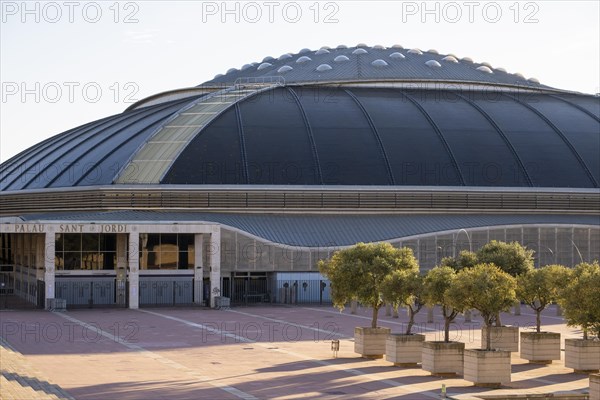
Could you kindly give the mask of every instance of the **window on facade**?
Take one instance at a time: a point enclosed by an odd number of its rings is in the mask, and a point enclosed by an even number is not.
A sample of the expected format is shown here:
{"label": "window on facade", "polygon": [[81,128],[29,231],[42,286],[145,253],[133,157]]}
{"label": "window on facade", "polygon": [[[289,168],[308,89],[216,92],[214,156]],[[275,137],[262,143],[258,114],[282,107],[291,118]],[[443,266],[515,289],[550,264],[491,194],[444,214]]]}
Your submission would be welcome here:
{"label": "window on facade", "polygon": [[72,233],[66,234],[56,234],[55,249],[55,266],[57,270],[114,270],[116,262],[116,234]]}
{"label": "window on facade", "polygon": [[190,269],[194,267],[195,252],[194,249],[194,234],[140,234],[140,269]]}

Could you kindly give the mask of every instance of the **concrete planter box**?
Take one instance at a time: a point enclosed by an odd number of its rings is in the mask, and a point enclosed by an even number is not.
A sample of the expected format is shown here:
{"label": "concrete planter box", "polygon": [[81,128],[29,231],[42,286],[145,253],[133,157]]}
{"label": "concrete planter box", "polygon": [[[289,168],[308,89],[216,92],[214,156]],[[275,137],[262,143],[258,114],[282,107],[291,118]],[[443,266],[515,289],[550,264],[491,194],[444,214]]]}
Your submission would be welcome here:
{"label": "concrete planter box", "polygon": [[463,375],[463,356],[465,344],[461,342],[422,342],[422,369],[429,372],[433,375],[441,376],[452,375]]}
{"label": "concrete planter box", "polygon": [[521,342],[520,357],[532,363],[545,364],[551,364],[553,360],[561,360],[561,338],[560,333],[544,332],[520,332]]}
{"label": "concrete planter box", "polygon": [[355,352],[366,358],[382,358],[386,351],[386,340],[391,331],[391,328],[384,328],[380,327],[376,328],[356,327],[354,331],[354,336],[355,340],[354,347]]}
{"label": "concrete planter box", "polygon": [[422,344],[425,340],[425,336],[420,334],[413,334],[409,335],[403,334],[391,334],[387,337],[386,344],[386,360],[393,363],[396,366],[409,367],[413,367],[422,362]]}
{"label": "concrete planter box", "polygon": [[473,383],[477,386],[490,387],[498,387],[511,382],[511,351],[496,350],[488,351],[476,349],[464,350],[464,379]]}
{"label": "concrete planter box", "polygon": [[577,372],[582,372],[586,373],[597,372],[600,370],[600,341],[596,340],[572,339],[565,339],[565,367],[572,368]]}
{"label": "concrete planter box", "polygon": [[593,374],[591,375],[590,376],[590,384],[589,399],[592,400],[600,400],[600,374]]}
{"label": "concrete planter box", "polygon": [[[493,326],[491,329],[491,335],[492,349],[516,352],[519,350],[519,327],[511,326],[505,326],[497,327]],[[484,326],[481,331],[482,348],[487,348],[486,331],[488,327]]]}

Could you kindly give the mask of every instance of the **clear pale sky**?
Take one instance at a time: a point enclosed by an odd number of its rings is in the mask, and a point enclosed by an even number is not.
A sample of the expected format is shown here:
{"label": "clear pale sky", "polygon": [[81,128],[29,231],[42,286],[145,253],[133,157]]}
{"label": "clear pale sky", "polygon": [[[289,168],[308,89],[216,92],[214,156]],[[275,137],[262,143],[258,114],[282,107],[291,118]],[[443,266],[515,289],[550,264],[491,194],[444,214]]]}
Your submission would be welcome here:
{"label": "clear pale sky", "polygon": [[1,0],[2,18],[0,28],[0,80],[3,86],[0,107],[0,161],[4,161],[21,151],[51,136],[93,120],[121,112],[134,101],[165,90],[197,85],[230,68],[307,47],[315,50],[322,46],[355,45],[360,42],[390,46],[394,44],[465,56],[535,78],[547,85],[591,94],[600,92],[600,2],[596,1],[389,1],[258,1],[254,2],[146,1],[84,1],[26,2]]}

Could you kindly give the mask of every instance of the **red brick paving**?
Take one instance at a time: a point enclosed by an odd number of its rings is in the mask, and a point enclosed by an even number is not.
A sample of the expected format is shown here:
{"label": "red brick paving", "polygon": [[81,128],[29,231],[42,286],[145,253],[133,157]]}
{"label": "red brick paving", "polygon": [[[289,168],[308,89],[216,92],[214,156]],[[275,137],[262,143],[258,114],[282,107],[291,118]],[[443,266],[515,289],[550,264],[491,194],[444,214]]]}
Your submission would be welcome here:
{"label": "red brick paving", "polygon": [[[408,369],[396,368],[384,360],[363,360],[353,353],[352,337],[354,326],[364,326],[370,324],[370,310],[360,307],[356,316],[327,307],[240,307],[227,311],[200,309],[82,310],[62,314],[39,311],[0,312],[1,335],[39,370],[77,399],[224,399],[251,396],[255,398],[394,398],[411,399],[436,398],[443,383],[450,394],[466,396],[488,391],[476,388],[460,378],[446,379],[431,377],[419,368]],[[587,376],[573,374],[561,361],[549,366],[530,366],[515,353],[513,357],[513,383],[496,393],[520,391],[537,392],[587,390]],[[472,348],[480,345],[479,323],[466,324],[459,317],[454,335]],[[565,326],[550,308],[542,319],[546,330],[563,332],[563,337],[578,337],[578,332]],[[426,311],[417,315],[417,331],[427,332],[428,340],[438,340],[442,321],[437,312],[435,324],[426,324]],[[385,317],[382,309],[379,325],[391,327],[393,332],[401,332],[406,316],[402,311],[400,319]],[[503,323],[530,326],[535,319],[533,315],[512,316],[505,314]],[[341,338],[339,358],[333,359],[329,344],[332,338]],[[523,308],[523,313],[530,314],[530,310]],[[102,329],[102,335],[98,334],[96,327]],[[88,324],[82,327],[77,321]]]}

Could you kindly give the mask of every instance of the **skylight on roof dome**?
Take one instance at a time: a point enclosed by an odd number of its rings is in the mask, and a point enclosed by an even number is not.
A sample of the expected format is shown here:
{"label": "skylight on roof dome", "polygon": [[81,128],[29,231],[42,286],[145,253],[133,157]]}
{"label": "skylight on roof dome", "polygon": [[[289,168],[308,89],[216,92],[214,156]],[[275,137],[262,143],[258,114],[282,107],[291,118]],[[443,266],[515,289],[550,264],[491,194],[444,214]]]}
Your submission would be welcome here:
{"label": "skylight on roof dome", "polygon": [[448,55],[449,56],[446,56],[441,60],[454,63],[458,63],[458,61],[456,57]]}
{"label": "skylight on roof dome", "polygon": [[227,74],[232,73],[238,71],[238,69],[236,68],[231,68],[227,70]]}
{"label": "skylight on roof dome", "polygon": [[330,52],[326,49],[320,49],[316,51],[315,54],[316,55],[329,54]]}
{"label": "skylight on roof dome", "polygon": [[537,84],[540,84],[540,81],[536,78],[532,77],[527,79],[528,81],[529,82]]}
{"label": "skylight on roof dome", "polygon": [[495,71],[504,72],[502,73],[507,73],[507,70],[504,68],[500,67],[495,69],[497,70]]}
{"label": "skylight on roof dome", "polygon": [[285,53],[281,55],[278,59],[280,61],[294,57],[289,53]]}
{"label": "skylight on roof dome", "polygon": [[476,68],[479,71],[490,74],[493,74],[493,71],[488,67],[483,65]]}
{"label": "skylight on roof dome", "polygon": [[357,55],[364,54],[368,54],[368,51],[362,48],[358,48],[353,51],[352,50],[352,54]]}
{"label": "skylight on roof dome", "polygon": [[438,61],[434,60],[429,60],[425,63],[428,67],[435,68],[441,68],[441,64]]}
{"label": "skylight on roof dome", "polygon": [[481,65],[486,66],[491,69],[493,68],[491,64],[487,62],[482,62]]}
{"label": "skylight on roof dome", "polygon": [[241,67],[241,71],[244,71],[254,66],[251,64],[245,64]]}
{"label": "skylight on roof dome", "polygon": [[307,48],[305,48],[301,49],[298,53],[298,54],[302,54],[306,53],[311,52],[311,50]]}
{"label": "skylight on roof dome", "polygon": [[421,55],[423,54],[421,50],[416,48],[415,48],[408,50],[408,53],[413,54]]}
{"label": "skylight on roof dome", "polygon": [[214,78],[215,79],[217,79],[222,77],[225,75],[218,73],[220,74],[215,75]]}
{"label": "skylight on roof dome", "polygon": [[472,63],[474,61],[469,57],[464,57],[460,59],[462,60],[461,61]]}
{"label": "skylight on roof dome", "polygon": [[316,69],[316,71],[321,72],[323,72],[328,71],[334,69],[328,64],[320,64]]}
{"label": "skylight on roof dome", "polygon": [[381,59],[376,59],[378,60],[375,60],[370,64],[376,67],[384,67],[390,65],[387,62]]}
{"label": "skylight on roof dome", "polygon": [[516,72],[518,73],[514,73],[514,75],[522,79],[525,79],[525,76],[523,74]]}
{"label": "skylight on roof dome", "polygon": [[330,50],[331,50],[331,47],[329,46],[323,46],[319,49]]}
{"label": "skylight on roof dome", "polygon": [[335,48],[340,49],[346,49],[349,47],[347,46],[342,44],[340,45],[339,45]]}
{"label": "skylight on roof dome", "polygon": [[364,47],[368,47],[367,44],[363,43],[360,43],[356,45],[357,48]]}
{"label": "skylight on roof dome", "polygon": [[401,45],[399,44],[395,44],[391,47],[394,49],[403,49],[405,48]]}
{"label": "skylight on roof dome", "polygon": [[257,67],[258,72],[259,71],[265,69],[272,66],[272,64],[267,62],[265,62],[261,64]]}
{"label": "skylight on roof dome", "polygon": [[296,60],[296,63],[305,63],[313,60],[310,57],[306,56],[302,56]]}
{"label": "skylight on roof dome", "polygon": [[343,55],[340,55],[334,58],[334,62],[342,62],[349,61],[349,58],[347,56]]}
{"label": "skylight on roof dome", "polygon": [[384,50],[387,48],[384,46],[380,45],[376,45],[372,47],[375,49]]}
{"label": "skylight on roof dome", "polygon": [[293,67],[286,65],[281,67],[276,71],[279,73],[283,73],[288,72],[294,69],[293,68]]}
{"label": "skylight on roof dome", "polygon": [[435,49],[429,49],[427,52],[434,54],[439,54],[439,52]]}
{"label": "skylight on roof dome", "polygon": [[394,52],[390,54],[389,57],[395,59],[405,59],[405,57],[402,53],[398,52]]}
{"label": "skylight on roof dome", "polygon": [[269,56],[265,57],[262,61],[263,63],[266,62],[270,62],[275,60],[275,58],[271,56]]}

